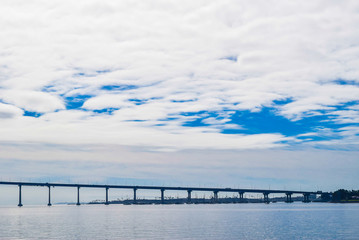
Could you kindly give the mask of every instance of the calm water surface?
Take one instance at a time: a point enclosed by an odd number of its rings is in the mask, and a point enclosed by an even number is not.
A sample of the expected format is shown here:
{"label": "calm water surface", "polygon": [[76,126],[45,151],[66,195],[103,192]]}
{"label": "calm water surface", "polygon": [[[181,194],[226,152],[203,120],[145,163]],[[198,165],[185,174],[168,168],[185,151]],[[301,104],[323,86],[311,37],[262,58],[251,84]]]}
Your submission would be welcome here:
{"label": "calm water surface", "polygon": [[109,205],[56,206],[48,207],[37,206],[11,207],[0,207],[0,239],[217,239],[337,239],[359,239],[359,204],[295,203],[291,204],[281,203],[268,204],[261,204],[196,205]]}

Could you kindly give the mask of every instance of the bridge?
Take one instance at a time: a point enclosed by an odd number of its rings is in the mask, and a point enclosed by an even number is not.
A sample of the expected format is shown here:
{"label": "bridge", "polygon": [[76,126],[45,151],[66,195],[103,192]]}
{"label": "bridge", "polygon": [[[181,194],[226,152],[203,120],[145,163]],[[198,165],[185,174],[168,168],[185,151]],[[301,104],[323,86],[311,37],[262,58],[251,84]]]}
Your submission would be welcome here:
{"label": "bridge", "polygon": [[80,184],[54,183],[26,182],[20,182],[0,181],[0,185],[17,185],[19,190],[19,200],[18,205],[19,207],[23,206],[22,201],[22,186],[31,186],[48,187],[48,206],[52,206],[51,199],[51,187],[62,187],[77,188],[77,201],[76,205],[80,205],[80,188],[101,188],[105,190],[105,205],[109,204],[108,198],[109,194],[108,189],[133,189],[133,204],[136,204],[137,202],[136,196],[137,190],[159,190],[161,195],[161,204],[165,204],[165,199],[164,195],[165,191],[187,191],[187,203],[191,203],[192,200],[191,195],[193,191],[200,192],[213,192],[213,197],[214,203],[218,202],[218,192],[239,193],[239,200],[244,200],[244,193],[259,193],[263,194],[263,199],[265,203],[270,203],[269,194],[286,194],[286,200],[285,202],[289,203],[293,202],[292,197],[293,194],[302,194],[304,198],[303,202],[310,203],[309,196],[312,194],[322,194],[321,190],[315,192],[307,191],[276,190],[254,189],[226,188],[193,187],[175,187],[153,186],[115,185],[89,184]]}

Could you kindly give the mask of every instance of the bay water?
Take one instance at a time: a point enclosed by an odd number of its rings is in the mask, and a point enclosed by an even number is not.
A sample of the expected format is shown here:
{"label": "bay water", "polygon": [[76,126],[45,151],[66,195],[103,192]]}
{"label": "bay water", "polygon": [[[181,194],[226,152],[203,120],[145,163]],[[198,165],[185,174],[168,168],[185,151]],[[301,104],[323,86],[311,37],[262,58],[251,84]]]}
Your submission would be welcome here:
{"label": "bay water", "polygon": [[0,207],[0,239],[48,239],[157,239],[214,239],[218,240],[233,239],[350,239],[359,239],[359,204],[304,203],[275,203],[269,204],[254,203],[249,204],[167,205],[84,205],[79,206],[67,205],[41,206],[7,207]]}

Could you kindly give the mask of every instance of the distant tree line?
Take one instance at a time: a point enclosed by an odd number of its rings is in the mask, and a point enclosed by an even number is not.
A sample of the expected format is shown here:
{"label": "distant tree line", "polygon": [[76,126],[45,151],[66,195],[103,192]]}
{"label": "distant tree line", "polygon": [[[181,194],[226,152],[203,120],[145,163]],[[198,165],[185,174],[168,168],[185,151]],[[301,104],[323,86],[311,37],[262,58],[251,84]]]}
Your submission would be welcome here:
{"label": "distant tree line", "polygon": [[332,196],[332,200],[333,202],[350,201],[359,201],[359,190],[351,190],[351,191],[343,189],[340,189],[334,192],[333,192]]}

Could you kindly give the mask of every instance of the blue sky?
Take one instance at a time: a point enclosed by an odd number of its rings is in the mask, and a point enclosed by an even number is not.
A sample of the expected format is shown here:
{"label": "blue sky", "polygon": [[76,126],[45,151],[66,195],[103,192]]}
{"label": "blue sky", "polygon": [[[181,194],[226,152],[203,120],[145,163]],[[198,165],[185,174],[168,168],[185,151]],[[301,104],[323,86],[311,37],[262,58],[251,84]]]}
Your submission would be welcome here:
{"label": "blue sky", "polygon": [[317,0],[310,3],[299,1],[195,1],[122,1],[118,3],[111,1],[41,1],[34,3],[21,1],[0,3],[1,20],[0,57],[0,162],[3,166],[0,175],[5,179],[36,179],[113,182],[117,179],[164,184],[197,184],[269,187],[316,188],[331,189],[335,187],[354,188],[358,185],[359,154],[359,73],[358,69],[359,39],[357,10],[359,6],[354,0],[337,3]]}

